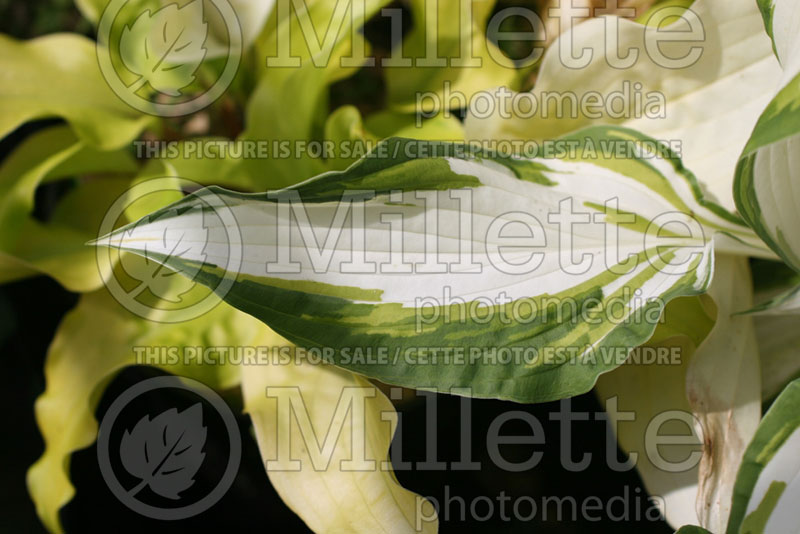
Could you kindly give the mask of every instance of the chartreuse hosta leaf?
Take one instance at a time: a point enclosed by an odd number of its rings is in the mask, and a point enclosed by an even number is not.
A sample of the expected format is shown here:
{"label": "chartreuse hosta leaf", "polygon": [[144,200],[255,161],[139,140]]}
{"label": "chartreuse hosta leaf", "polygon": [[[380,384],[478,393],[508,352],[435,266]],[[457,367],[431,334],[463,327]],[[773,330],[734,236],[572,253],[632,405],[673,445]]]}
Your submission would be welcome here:
{"label": "chartreuse hosta leaf", "polygon": [[246,369],[242,374],[243,396],[246,410],[251,416],[262,457],[271,482],[285,503],[297,513],[316,534],[351,533],[355,534],[437,532],[438,521],[422,519],[435,517],[431,503],[398,485],[388,461],[387,453],[398,418],[390,401],[367,380],[335,367],[302,363]]}
{"label": "chartreuse hosta leaf", "polygon": [[[401,45],[397,45],[394,50],[397,60],[384,63],[388,104],[391,109],[409,112],[433,112],[431,93],[439,95],[439,108],[458,107],[461,103],[458,98],[451,99],[443,95],[462,94],[468,100],[479,91],[498,86],[513,86],[517,73],[513,64],[486,35],[487,24],[495,4],[494,0],[480,0],[467,3],[460,0],[441,0],[434,2],[423,0],[412,0],[409,4],[413,26]],[[401,64],[400,52],[405,59],[406,64]]]}
{"label": "chartreuse hosta leaf", "polygon": [[[128,313],[104,289],[82,296],[77,307],[65,317],[50,348],[45,368],[46,390],[36,403],[36,418],[45,443],[45,452],[28,473],[28,486],[40,517],[51,532],[62,532],[58,512],[72,497],[75,491],[69,479],[70,455],[91,444],[96,439],[97,425],[94,414],[104,388],[121,368],[139,363],[135,348],[248,346],[269,347],[284,346],[286,342],[260,322],[224,304],[203,316],[177,325],[154,322]],[[275,439],[288,439],[288,434],[274,435],[274,410],[263,386],[298,386],[308,408],[314,431],[322,437],[332,420],[321,420],[344,389],[358,387],[368,391],[359,418],[345,422],[349,430],[355,422],[360,422],[359,432],[367,438],[365,454],[379,463],[385,459],[394,426],[391,422],[396,416],[389,401],[367,382],[335,368],[310,365],[271,367],[196,364],[182,362],[158,367],[177,375],[196,379],[214,388],[228,389],[243,381],[245,399],[256,429],[264,461],[285,457],[273,455]],[[356,525],[379,526],[390,532],[412,532],[407,526],[419,509],[427,517],[433,516],[413,494],[402,489],[386,466],[369,473],[341,471],[339,461],[355,449],[349,438],[360,434],[345,431],[327,442],[334,446],[334,460],[323,469],[319,469],[293,448],[290,459],[302,459],[301,470],[269,472],[271,479],[289,505],[317,532],[335,532],[349,517]],[[368,508],[375,522],[365,523],[362,515]],[[435,530],[435,522],[424,523],[425,531]],[[305,498],[296,493],[301,487]]]}
{"label": "chartreuse hosta leaf", "polygon": [[[212,58],[224,55],[228,52],[227,42],[228,38],[224,22],[216,19],[213,12],[205,15],[205,19],[209,25],[202,33],[197,32],[197,27],[192,28],[189,23],[194,22],[190,17],[191,11],[176,10],[162,11],[162,16],[169,15],[166,19],[167,24],[195,31],[203,43],[206,52],[203,57]],[[276,0],[227,0],[237,17],[241,30],[243,46],[248,46],[253,43],[273,8]],[[96,25],[109,4],[109,0],[76,0],[76,4],[83,15]],[[177,3],[164,0],[135,0],[125,7],[138,15],[148,10],[152,14]],[[177,4],[182,7],[194,3],[202,6],[203,1],[185,0]]]}
{"label": "chartreuse hosta leaf", "polygon": [[[388,4],[388,0],[370,0],[364,3],[330,2],[322,0],[304,0],[305,9],[295,10],[293,1],[280,1],[256,43],[258,56],[267,58],[267,69],[258,69],[259,81],[247,105],[247,128],[240,138],[247,142],[263,143],[273,155],[267,158],[247,158],[242,165],[243,173],[262,189],[288,186],[330,170],[341,170],[365,154],[377,139],[405,135],[418,139],[460,141],[464,136],[461,122],[453,115],[446,117],[432,113],[419,125],[413,109],[415,94],[423,88],[441,91],[444,78],[458,79],[459,89],[473,91],[503,83],[513,75],[514,70],[503,67],[501,76],[489,58],[483,57],[484,69],[472,68],[388,67],[382,70],[387,80],[387,109],[364,117],[355,106],[343,105],[330,112],[329,85],[351,75],[372,59],[370,49],[361,32],[362,25]],[[463,21],[447,12],[453,2],[429,2],[429,6],[440,7],[439,25],[418,23],[403,43],[403,56],[413,63],[424,37],[438,47],[438,57],[460,56],[457,38]],[[483,32],[476,29],[480,20],[484,20],[492,2],[478,2],[474,21],[476,41],[473,53],[485,56]],[[306,149],[304,143],[323,141],[329,147],[321,157]],[[287,109],[293,109],[293,121],[274,121]],[[416,2],[414,9],[417,14],[423,2]],[[438,30],[428,35],[424,33],[434,27]]]}
{"label": "chartreuse hosta leaf", "polygon": [[797,453],[800,443],[800,381],[794,381],[779,395],[764,417],[746,451],[736,480],[731,515],[726,534],[777,534],[797,531],[800,515],[797,508],[798,496],[800,489],[800,458]]}
{"label": "chartreuse hosta leaf", "polygon": [[[37,274],[48,274],[72,291],[91,291],[101,286],[103,273],[98,272],[95,255],[83,244],[95,234],[108,205],[123,192],[136,168],[135,162],[126,151],[119,150],[104,152],[93,149],[77,138],[68,127],[62,126],[40,131],[24,141],[0,165],[0,283]],[[69,191],[46,221],[41,221],[33,216],[36,187],[44,182],[70,178],[91,173],[95,178],[90,181],[80,181]]]}
{"label": "chartreuse hosta leaf", "polygon": [[134,110],[116,96],[103,78],[97,62],[96,43],[82,36],[65,34],[53,34],[22,43],[0,34],[0,122],[0,137],[4,136],[26,121],[59,116],[68,121],[80,138],[91,145],[106,149],[121,147],[136,137],[153,118]]}
{"label": "chartreuse hosta leaf", "polygon": [[[28,484],[39,515],[51,532],[60,532],[59,511],[75,494],[69,479],[70,454],[92,443],[98,431],[94,413],[105,385],[125,366],[143,363],[141,350],[147,351],[144,361],[180,376],[192,377],[220,390],[237,385],[242,377],[252,373],[256,381],[250,380],[248,403],[257,426],[271,417],[259,411],[258,391],[252,385],[262,378],[265,370],[275,377],[284,369],[238,367],[232,364],[205,365],[194,360],[151,361],[148,355],[163,348],[252,346],[265,347],[285,346],[286,342],[261,322],[225,304],[221,304],[198,318],[177,324],[158,322],[169,319],[168,303],[161,301],[157,294],[181,294],[182,302],[193,302],[205,296],[207,289],[199,285],[187,290],[185,278],[172,276],[159,281],[160,287],[148,286],[152,295],[146,298],[151,307],[148,316],[138,316],[128,312],[103,289],[83,295],[76,309],[69,313],[60,327],[49,351],[45,369],[47,387],[36,403],[36,416],[45,444],[45,453],[29,471]],[[300,471],[289,474],[292,484],[308,485],[319,484],[341,495],[339,512],[345,513],[344,502],[355,502],[354,496],[383,494],[394,499],[371,500],[368,506],[375,517],[393,521],[398,517],[413,518],[423,504],[397,484],[388,468],[375,472],[375,477],[340,473],[338,466],[321,470],[309,463],[302,463]],[[318,386],[303,389],[304,398],[311,403],[318,392],[326,403],[335,386],[357,383],[379,397],[365,404],[361,428],[370,441],[366,453],[381,460],[385,457],[393,427],[382,428],[395,416],[391,405],[367,383],[335,368],[306,365],[292,376],[326,384],[327,390]],[[136,197],[151,192],[142,201],[132,204],[125,216],[132,217],[150,204],[153,210],[171,199],[176,191],[151,189],[145,169],[128,192]],[[290,493],[286,498],[298,514],[319,532],[332,532],[341,522],[341,515],[317,516],[320,501],[300,501]],[[121,259],[128,277],[146,276],[148,267],[142,258],[124,252]],[[352,443],[336,442],[336,453],[340,455],[353,448]],[[423,509],[424,518],[435,517],[430,510]],[[76,205],[68,198],[66,210]],[[266,462],[269,448],[261,450]]]}
{"label": "chartreuse hosta leaf", "polygon": [[[287,190],[249,196],[213,188],[200,192],[97,241],[101,244],[143,254],[176,270],[197,273],[198,281],[215,288],[222,279],[235,280],[223,299],[269,324],[275,331],[304,348],[324,348],[336,365],[392,383],[418,387],[471,387],[473,396],[541,402],[589,391],[598,375],[619,365],[629,349],[649,339],[665,301],[706,291],[713,268],[712,236],[723,231],[739,246],[755,237],[731,215],[699,198],[695,180],[666,149],[657,158],[633,131],[596,129],[564,142],[574,142],[573,159],[523,160],[478,152],[463,145],[391,139],[345,171],[321,175]],[[238,229],[220,225],[202,230],[202,203],[222,198],[238,224]],[[604,142],[634,144],[642,150],[638,159],[615,159],[592,152]],[[226,236],[242,232],[241,267],[232,273],[217,266],[230,264]],[[177,240],[195,251],[175,254]],[[564,224],[569,209],[581,224]],[[491,353],[511,359],[500,365]]]}
{"label": "chartreuse hosta leaf", "polygon": [[388,110],[374,113],[365,118],[364,126],[368,133],[378,139],[393,137],[405,137],[428,140],[455,141],[463,140],[464,135],[462,123],[453,117],[448,118],[441,114],[425,121],[420,125],[416,123],[416,115]]}
{"label": "chartreuse hosta leaf", "polygon": [[[561,36],[546,51],[532,95],[540,108],[531,116],[500,116],[500,102],[487,117],[473,112],[466,121],[467,139],[551,139],[591,124],[619,124],[642,132],[654,138],[680,142],[682,160],[717,202],[730,210],[735,209],[731,185],[737,160],[759,116],[767,105],[781,77],[781,69],[774,55],[755,0],[697,0],[683,19],[656,14],[656,20],[664,24],[674,21],[673,26],[660,29],[662,36],[679,31],[686,39],[658,44],[663,55],[657,53],[654,43],[659,31],[657,26],[640,24],[629,20],[604,17],[585,21]],[[599,93],[606,106],[583,107],[570,104],[572,97],[579,103]],[[661,102],[650,108],[644,107],[648,101]],[[582,59],[578,67],[570,55]],[[684,10],[672,8],[679,15]]]}
{"label": "chartreuse hosta leaf", "polygon": [[800,153],[800,4],[790,0],[759,1],[762,8],[766,27],[773,40],[776,55],[783,69],[783,74],[777,87],[770,95],[772,99],[760,117],[745,148],[737,170],[734,192],[739,211],[762,238],[788,264],[800,272],[800,235],[796,232],[800,225],[800,189],[796,186],[800,177],[800,163],[797,158]]}
{"label": "chartreuse hosta leaf", "polygon": [[[275,337],[263,324],[224,304],[199,318],[176,325],[154,322],[129,313],[110,296],[105,289],[82,295],[77,307],[68,314],[60,326],[48,352],[45,368],[46,390],[36,403],[36,418],[46,446],[43,455],[28,471],[28,486],[39,516],[51,532],[62,532],[58,510],[71,499],[75,491],[69,479],[70,455],[95,441],[98,426],[94,414],[104,387],[123,367],[139,363],[134,347],[231,346],[235,345],[268,346]],[[198,380],[212,387],[229,388],[238,384],[240,371],[237,367],[221,365],[184,365],[182,359],[179,364],[162,366],[167,371]]]}
{"label": "chartreuse hosta leaf", "polygon": [[[243,340],[259,343],[258,331],[267,330],[257,322],[227,306],[219,306],[200,318],[179,325],[160,323],[166,311],[153,291],[143,297],[149,305],[147,318],[127,312],[104,288],[83,295],[78,305],[63,321],[49,350],[45,366],[46,390],[36,403],[36,418],[45,443],[44,455],[28,470],[28,486],[39,516],[50,531],[61,532],[58,511],[75,493],[69,479],[69,460],[72,453],[92,443],[98,429],[93,414],[103,388],[115,373],[125,366],[137,363],[135,347],[155,346],[160,347],[199,345],[225,346]],[[237,383],[238,373],[225,366],[183,366],[179,364],[163,367],[169,371],[195,378],[216,387],[229,387]],[[32,141],[43,137],[58,149],[60,140],[75,143],[75,138],[65,127],[39,133]],[[168,190],[151,195],[144,203],[154,209],[173,200],[175,191]],[[81,151],[75,150],[71,160],[62,160],[60,169],[87,169],[86,164],[79,166]],[[139,276],[146,262],[126,261],[126,276]],[[90,188],[91,200],[105,208],[113,202],[113,196],[106,204]],[[72,198],[65,198],[63,209],[77,208],[81,204]],[[82,158],[102,160],[102,154],[90,152]],[[165,282],[174,289],[182,283],[174,278]],[[96,258],[92,258],[91,272],[97,277]],[[147,177],[147,169],[133,182],[143,182]],[[127,192],[139,191],[148,186],[141,184]],[[110,261],[112,269],[119,269],[120,265]],[[17,194],[18,200],[24,202],[26,195]],[[184,296],[191,303],[192,296],[187,292]],[[56,264],[65,263],[63,255]],[[132,216],[138,207],[134,202]],[[192,293],[203,293],[197,287]]]}
{"label": "chartreuse hosta leaf", "polygon": [[[354,73],[363,61],[355,58],[369,53],[369,47],[359,30],[367,20],[387,4],[389,0],[371,0],[353,3],[311,0],[304,3],[307,8],[296,11],[291,2],[281,1],[257,41],[256,48],[259,57],[266,58],[266,69],[256,71],[261,76],[247,104],[246,117],[247,127],[241,136],[243,140],[265,143],[274,157],[243,160],[243,166],[248,174],[264,182],[261,187],[285,187],[331,169],[335,157],[312,157],[299,143],[318,140],[331,131],[349,133],[343,137],[323,138],[338,147],[343,142],[354,143],[356,150],[364,138],[360,114],[354,107],[337,118],[329,117],[328,92],[329,85]],[[274,155],[276,143],[280,143],[291,151],[288,157]],[[292,109],[292,120],[276,121],[275,117],[284,114],[287,109]],[[332,127],[331,121],[337,121],[336,128]],[[354,44],[354,36],[360,41]]]}

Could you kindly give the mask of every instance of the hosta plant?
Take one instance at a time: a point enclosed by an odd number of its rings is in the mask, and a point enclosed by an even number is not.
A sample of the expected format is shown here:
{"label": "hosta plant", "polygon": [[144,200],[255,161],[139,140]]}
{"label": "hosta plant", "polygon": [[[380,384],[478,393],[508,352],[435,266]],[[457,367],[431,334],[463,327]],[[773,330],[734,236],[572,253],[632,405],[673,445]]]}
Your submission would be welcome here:
{"label": "hosta plant", "polygon": [[[663,515],[678,532],[781,533],[796,530],[798,479],[800,339],[797,327],[800,242],[797,237],[800,109],[800,7],[790,0],[665,2],[633,20],[610,13],[564,30],[537,62],[515,66],[485,34],[493,2],[473,2],[472,18],[455,17],[463,1],[405,2],[416,23],[399,42],[410,59],[426,58],[432,41],[444,57],[461,58],[466,33],[470,50],[486,63],[481,67],[400,67],[381,70],[382,102],[338,102],[336,88],[372,70],[343,60],[365,43],[359,30],[389,2],[365,1],[363,10],[341,11],[338,2],[308,1],[300,11],[279,1],[229,2],[241,21],[242,67],[218,101],[186,118],[161,117],[127,105],[108,87],[97,58],[110,44],[63,33],[21,42],[2,36],[4,84],[0,124],[4,136],[28,121],[56,116],[65,122],[41,128],[18,144],[0,166],[0,281],[45,274],[81,296],[52,341],[45,370],[47,385],[35,408],[46,451],[29,471],[28,486],[42,522],[54,533],[62,530],[58,512],[75,494],[69,478],[70,456],[96,439],[95,409],[103,389],[120,369],[137,363],[135,346],[265,346],[325,354],[324,365],[213,366],[162,365],[164,370],[223,390],[239,386],[271,482],[285,503],[315,532],[436,532],[437,521],[416,521],[427,501],[399,485],[391,469],[347,470],[354,446],[377,463],[386,460],[397,417],[378,383],[528,404],[565,399],[591,391],[620,409],[609,413],[620,448],[630,453],[649,493],[663,497]],[[344,391],[367,390],[364,412],[347,420],[322,469],[290,420],[281,418],[265,389],[297,386],[315,431],[327,429]],[[608,97],[626,83],[639,85],[634,93],[621,93],[623,109],[633,110],[644,92],[663,98],[664,116],[504,113],[503,99],[563,95]],[[671,409],[693,414],[691,437],[664,447],[673,453],[692,443],[700,455],[692,469],[670,474],[647,455],[646,423]],[[184,150],[194,142],[300,142],[313,140],[361,147],[362,151],[281,158],[202,157]],[[192,10],[141,1],[117,30],[151,39],[153,24],[181,25]],[[123,51],[108,56],[142,78],[135,91],[175,92],[181,69],[158,70],[148,56]],[[133,313],[114,299],[109,283],[124,271],[148,282],[148,313]],[[186,61],[206,61],[184,87],[200,92],[209,76],[224,70],[212,33],[200,48],[185,47]],[[75,183],[45,223],[33,215],[36,188],[67,178]],[[224,301],[198,317],[175,322],[175,303],[208,298],[208,290],[187,284],[184,277],[211,289]],[[651,42],[664,28],[691,38],[670,41],[668,58],[695,58],[680,65],[660,63]],[[447,100],[437,109],[419,108],[415,94],[444,95],[452,89],[464,96],[463,122],[453,113],[461,100]],[[677,365],[643,364],[636,356],[652,348],[680,349]],[[340,32],[310,45],[297,36],[331,19],[341,22]],[[174,141],[175,154],[135,155],[138,141]],[[102,31],[105,0],[77,2],[82,13]],[[279,56],[286,37],[298,62],[292,67],[272,68],[262,60]],[[499,141],[537,143],[540,154],[506,153]],[[110,227],[104,220],[118,198],[143,198],[120,212]],[[766,285],[763,265],[779,265],[787,279]],[[565,64],[563,49],[585,52],[580,68]],[[494,98],[494,114],[474,106],[476,93]],[[279,465],[286,450],[304,467],[296,471]],[[609,54],[621,51],[626,65],[613,64]],[[608,46],[609,27],[614,30],[616,49]]]}

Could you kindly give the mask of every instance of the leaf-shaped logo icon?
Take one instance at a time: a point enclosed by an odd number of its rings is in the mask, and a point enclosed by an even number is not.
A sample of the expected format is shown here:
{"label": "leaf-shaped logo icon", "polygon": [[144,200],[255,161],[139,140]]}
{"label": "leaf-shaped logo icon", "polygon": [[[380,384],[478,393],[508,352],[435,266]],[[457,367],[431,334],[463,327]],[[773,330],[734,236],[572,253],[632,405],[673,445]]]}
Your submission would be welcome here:
{"label": "leaf-shaped logo icon", "polygon": [[149,415],[144,416],[130,433],[126,430],[122,438],[120,450],[122,465],[128,472],[141,480],[128,494],[133,496],[146,487],[163,497],[175,500],[180,499],[180,493],[194,484],[194,476],[202,464],[205,457],[203,450],[207,436],[207,428],[203,425],[202,404],[198,403],[180,413],[174,408],[162,413],[150,421]]}
{"label": "leaf-shaped logo icon", "polygon": [[132,25],[124,27],[120,39],[120,57],[126,68],[140,77],[128,89],[134,92],[147,82],[156,90],[170,96],[181,96],[181,90],[191,84],[195,78],[195,73],[206,54],[205,42],[208,32],[208,27],[203,14],[203,0],[194,0],[180,7],[174,2],[152,13],[149,9],[140,14]]}
{"label": "leaf-shaped logo icon", "polygon": [[[173,256],[192,257],[199,263],[205,262],[205,248],[208,237],[208,230],[204,222],[190,231],[184,228],[164,227],[162,243],[145,244],[145,250],[143,255],[124,254],[120,255],[120,262],[128,275],[138,280],[139,284],[130,291],[129,297],[135,298],[145,290],[162,300],[176,304],[182,302],[182,296],[191,290],[197,285],[194,281],[197,272],[177,271],[162,265]],[[137,227],[133,227],[119,238],[123,241],[128,237],[135,236]],[[198,215],[204,220],[204,215],[201,210]]]}

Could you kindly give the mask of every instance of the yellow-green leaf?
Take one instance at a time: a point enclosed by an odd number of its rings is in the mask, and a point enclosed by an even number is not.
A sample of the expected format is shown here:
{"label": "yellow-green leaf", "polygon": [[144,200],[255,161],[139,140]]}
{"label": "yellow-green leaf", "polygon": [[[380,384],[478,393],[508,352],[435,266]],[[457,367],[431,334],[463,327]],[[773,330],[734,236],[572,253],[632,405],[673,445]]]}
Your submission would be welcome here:
{"label": "yellow-green leaf", "polygon": [[113,93],[101,74],[94,42],[82,36],[70,34],[54,34],[22,42],[0,34],[0,122],[0,138],[27,121],[58,116],[69,122],[81,139],[91,145],[106,149],[119,148],[134,139],[151,121],[153,117],[142,114],[130,107]]}
{"label": "yellow-green leaf", "polygon": [[[306,364],[247,368],[241,376],[246,409],[252,418],[261,454],[271,481],[281,497],[316,534],[436,533],[438,521],[422,521],[427,517],[434,517],[430,503],[399,485],[387,461],[387,453],[397,420],[393,405],[380,391],[363,378],[335,367]],[[367,470],[361,464],[362,459],[371,466]],[[347,460],[356,460],[351,466]]]}
{"label": "yellow-green leaf", "polygon": [[[257,345],[261,343],[266,329],[261,323],[223,304],[204,316],[178,325],[158,323],[140,318],[123,309],[105,290],[83,295],[75,309],[67,315],[58,330],[49,350],[45,367],[46,390],[36,403],[36,418],[45,443],[44,455],[28,470],[28,486],[39,516],[50,532],[62,532],[58,514],[60,508],[70,501],[75,491],[69,479],[70,454],[89,445],[95,440],[98,427],[94,412],[103,390],[117,372],[126,366],[138,363],[134,347],[163,347]],[[181,364],[159,366],[167,371],[195,379],[215,388],[229,388],[239,383],[239,367],[218,365],[185,365]]]}
{"label": "yellow-green leaf", "polygon": [[[37,274],[52,276],[68,289],[74,291],[91,291],[101,286],[102,279],[95,260],[95,252],[84,244],[96,236],[99,224],[107,208],[124,190],[136,167],[131,157],[124,151],[101,152],[87,146],[67,127],[61,126],[38,132],[24,141],[0,166],[0,283]],[[68,192],[45,223],[33,217],[34,198],[37,187],[44,182],[84,174],[97,175],[88,181],[79,181],[74,189]]]}

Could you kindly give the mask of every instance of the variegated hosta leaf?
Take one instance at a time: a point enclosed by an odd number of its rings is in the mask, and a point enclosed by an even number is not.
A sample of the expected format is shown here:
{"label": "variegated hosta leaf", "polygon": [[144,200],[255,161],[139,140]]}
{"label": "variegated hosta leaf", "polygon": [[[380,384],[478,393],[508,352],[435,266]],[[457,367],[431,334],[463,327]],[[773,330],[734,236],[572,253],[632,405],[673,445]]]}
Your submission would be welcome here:
{"label": "variegated hosta leaf", "polygon": [[800,456],[797,452],[800,447],[800,380],[788,385],[766,413],[746,451],[737,477],[727,534],[779,534],[797,532],[800,516],[797,505],[800,492]]}
{"label": "variegated hosta leaf", "polygon": [[80,138],[89,144],[104,149],[119,148],[134,139],[153,118],[134,110],[116,96],[103,78],[97,62],[96,44],[83,36],[64,34],[53,34],[22,43],[0,34],[0,138],[27,121],[42,118],[59,117],[68,121]]}
{"label": "variegated hosta leaf", "polygon": [[[89,147],[66,126],[59,126],[38,132],[24,141],[0,164],[0,283],[38,274],[50,275],[71,291],[92,291],[101,286],[104,273],[98,272],[95,255],[85,244],[94,235],[108,205],[124,191],[129,179],[136,170],[135,163],[126,151],[101,152]],[[33,216],[35,191],[44,182],[76,176],[83,174],[96,175],[94,180],[79,183],[64,197],[45,223]],[[103,172],[119,176],[102,176]]]}
{"label": "variegated hosta leaf", "polygon": [[[662,322],[648,342],[634,351],[630,360],[613,372],[602,375],[598,381],[595,390],[614,428],[618,444],[634,464],[650,496],[663,505],[662,513],[669,524],[675,526],[699,522],[696,507],[698,480],[699,453],[702,449],[702,437],[692,433],[694,421],[687,396],[686,373],[698,347],[714,327],[715,307],[708,296],[675,299],[667,305]],[[652,432],[655,424],[660,421],[658,435],[683,436],[679,443],[654,446]],[[654,351],[669,355],[669,359],[649,361],[643,357]]]}
{"label": "variegated hosta leaf", "polygon": [[398,485],[387,459],[387,453],[398,419],[391,402],[374,386],[362,378],[333,366],[293,363],[288,365],[266,366],[245,369],[242,374],[243,395],[246,409],[252,419],[261,454],[271,482],[283,500],[316,534],[436,533],[438,525],[431,503]]}
{"label": "variegated hosta leaf", "polygon": [[703,456],[699,466],[699,485],[697,497],[697,512],[702,526],[713,532],[724,532],[728,520],[734,483],[744,451],[755,432],[761,417],[761,390],[759,376],[759,353],[752,317],[744,315],[735,315],[735,311],[752,306],[753,291],[747,259],[718,255],[713,282],[709,289],[709,296],[714,299],[717,307],[716,323],[710,334],[699,347],[688,368],[686,386],[689,403],[701,429],[704,443]]}
{"label": "variegated hosta leaf", "polygon": [[[36,403],[36,417],[45,445],[44,454],[28,471],[28,487],[41,520],[50,531],[56,533],[63,531],[59,519],[59,511],[72,497],[75,491],[69,479],[70,454],[91,444],[96,439],[97,425],[94,414],[104,388],[117,372],[126,366],[141,363],[137,358],[136,347],[145,350],[159,350],[165,347],[230,346],[234,345],[257,346],[268,344],[275,336],[263,324],[224,304],[199,318],[176,325],[153,322],[129,313],[109,295],[105,289],[82,295],[77,307],[67,315],[58,330],[49,350],[45,367],[46,390]],[[229,365],[208,365],[186,364],[180,358],[176,364],[159,366],[167,371],[195,379],[215,388],[230,388],[240,382],[239,368]]]}
{"label": "variegated hosta leaf", "polygon": [[[630,349],[649,339],[664,303],[675,297],[705,292],[713,267],[712,236],[718,231],[746,240],[753,237],[725,211],[700,199],[694,178],[666,151],[658,158],[643,145],[640,159],[616,159],[589,152],[591,145],[644,141],[631,131],[596,129],[574,138],[576,160],[556,159],[525,160],[482,153],[461,145],[392,139],[343,173],[328,173],[283,191],[246,196],[212,187],[99,240],[100,244],[146,255],[178,271],[197,272],[198,281],[215,288],[223,278],[235,280],[223,299],[269,324],[276,332],[300,346],[330,348],[328,355],[337,365],[391,383],[419,387],[472,387],[472,395],[530,402],[562,398],[590,390],[599,374],[617,367]],[[239,228],[220,225],[201,231],[202,203],[224,199]],[[241,269],[226,273],[220,266],[230,264],[226,237],[242,232]],[[189,252],[172,254],[177,241],[194,244]],[[565,223],[564,218],[579,217],[580,224]],[[502,365],[490,353],[501,349]],[[431,156],[433,149],[449,157]]]}
{"label": "variegated hosta leaf", "polygon": [[[605,17],[588,20],[561,35],[546,51],[532,95],[541,108],[530,117],[493,113],[484,118],[473,111],[466,120],[466,139],[551,139],[591,124],[620,124],[658,139],[680,141],[683,161],[714,199],[729,210],[734,210],[732,184],[736,163],[751,132],[781,77],[780,67],[773,54],[755,0],[696,0],[685,18],[658,16],[665,23],[675,20],[671,27],[661,29],[614,17]],[[595,118],[584,115],[580,108],[573,116],[572,98],[578,103],[598,92],[606,104]],[[656,50],[655,38],[679,31],[686,39],[659,43],[662,58]],[[662,94],[666,107],[653,108],[648,115],[644,103],[659,101]],[[614,94],[613,114],[608,101]],[[594,114],[598,107],[584,109]],[[580,64],[569,56],[581,58]],[[504,109],[499,102],[494,109]]]}
{"label": "variegated hosta leaf", "polygon": [[800,4],[793,0],[760,0],[767,30],[773,40],[775,51],[784,71],[776,92],[769,93],[773,98],[762,114],[744,150],[737,171],[734,193],[739,211],[762,238],[788,264],[800,272],[800,235],[797,231],[800,226],[800,188],[796,185],[800,178],[800,84]]}

